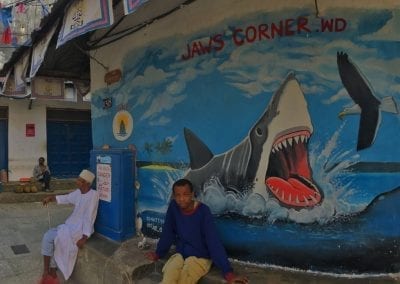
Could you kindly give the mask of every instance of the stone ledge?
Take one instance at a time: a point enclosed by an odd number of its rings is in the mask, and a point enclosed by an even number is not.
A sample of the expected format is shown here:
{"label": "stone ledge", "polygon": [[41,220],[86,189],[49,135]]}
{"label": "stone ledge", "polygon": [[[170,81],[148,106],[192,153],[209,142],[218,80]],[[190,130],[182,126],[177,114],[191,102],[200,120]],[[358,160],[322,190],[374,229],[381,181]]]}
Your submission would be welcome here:
{"label": "stone ledge", "polygon": [[73,273],[71,277],[72,281],[79,283],[111,283],[115,284],[134,283],[133,277],[138,277],[138,274],[147,273],[154,267],[153,263],[145,258],[144,251],[137,247],[138,238],[133,238],[122,243],[118,243],[104,238],[96,234],[88,240],[87,244],[83,249],[79,251],[78,258]]}
{"label": "stone ledge", "polygon": [[[166,260],[159,260],[156,264],[148,260],[145,256],[146,251],[154,250],[154,245],[145,250],[139,249],[137,245],[140,240],[137,236],[122,243],[118,243],[107,239],[95,233],[89,240],[84,248],[79,251],[78,258],[71,278],[74,283],[111,283],[115,284],[136,283],[160,283],[162,276],[162,268]],[[218,269],[213,268],[211,272],[201,279],[199,283],[204,284],[224,283],[221,273]]]}
{"label": "stone ledge", "polygon": [[66,194],[74,190],[56,190],[52,192],[44,192],[42,191],[34,193],[20,193],[5,191],[7,192],[1,192],[0,195],[0,204],[3,203],[10,203],[31,202],[39,202],[43,200],[46,196],[53,195],[55,195]]}
{"label": "stone ledge", "polygon": [[[87,245],[79,252],[77,262],[73,273],[71,277],[71,283],[87,284],[98,283],[105,283],[120,284],[131,283],[150,284],[159,283],[162,277],[161,270],[167,257],[156,264],[146,259],[145,253],[150,250],[154,250],[154,243],[146,250],[139,249],[137,245],[141,238],[135,237],[122,243],[118,243],[96,234],[88,240]],[[260,284],[263,283],[290,283],[305,284],[314,283],[329,284],[336,283],[359,284],[368,283],[372,284],[391,283],[399,283],[400,274],[391,275],[371,276],[366,275],[340,276],[325,275],[316,272],[302,271],[294,269],[283,269],[268,267],[262,267],[235,261],[230,261],[235,273],[248,277],[250,283]],[[219,269],[213,267],[210,272],[199,281],[199,284],[209,284],[226,283]]]}
{"label": "stone ledge", "polygon": [[[65,190],[72,189],[76,188],[76,180],[75,178],[67,179],[60,179],[52,178],[50,182],[50,187],[57,190]],[[29,182],[11,181],[6,183],[2,183],[2,186],[3,192],[15,192],[16,189],[22,184],[29,184]],[[41,189],[40,187],[40,183],[36,182],[35,183],[35,184],[38,190],[39,193]]]}

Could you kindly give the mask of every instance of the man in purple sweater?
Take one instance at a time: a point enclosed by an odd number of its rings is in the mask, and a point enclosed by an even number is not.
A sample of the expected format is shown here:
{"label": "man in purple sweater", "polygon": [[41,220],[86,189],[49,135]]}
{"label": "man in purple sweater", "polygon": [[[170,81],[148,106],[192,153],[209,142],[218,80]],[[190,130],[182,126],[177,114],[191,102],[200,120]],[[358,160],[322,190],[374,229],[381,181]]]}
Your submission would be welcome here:
{"label": "man in purple sweater", "polygon": [[216,228],[214,224],[213,217],[208,206],[195,200],[194,196],[193,185],[189,180],[181,179],[174,183],[173,188],[173,199],[168,208],[160,239],[158,243],[156,251],[147,253],[146,256],[151,260],[156,261],[166,255],[172,244],[176,244],[176,253],[170,257],[163,268],[163,279],[162,283],[167,284],[179,283],[186,284],[197,283],[200,278],[208,273],[213,262],[223,273],[224,277],[228,283],[239,283],[248,284],[247,278],[235,275],[228,260],[226,252],[218,236]]}

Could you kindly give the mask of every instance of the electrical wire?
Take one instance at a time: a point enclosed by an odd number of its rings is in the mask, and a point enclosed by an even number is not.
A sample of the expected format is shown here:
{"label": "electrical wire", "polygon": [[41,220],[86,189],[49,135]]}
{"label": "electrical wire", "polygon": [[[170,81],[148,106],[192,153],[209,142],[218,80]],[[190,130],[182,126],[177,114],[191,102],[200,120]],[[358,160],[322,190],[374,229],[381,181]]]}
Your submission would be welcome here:
{"label": "electrical wire", "polygon": [[126,15],[122,16],[106,33],[101,37],[100,38],[93,41],[92,45],[96,45],[99,42],[109,34],[118,26],[119,26],[119,25],[125,17]]}
{"label": "electrical wire", "polygon": [[319,11],[318,4],[318,0],[316,0],[314,1],[315,7],[315,14],[316,18],[319,18]]}
{"label": "electrical wire", "polygon": [[109,67],[108,67],[101,62],[93,56],[88,52],[87,52],[83,49],[75,42],[73,42],[74,46],[81,52],[86,55],[100,65],[107,71],[108,71]]}
{"label": "electrical wire", "polygon": [[[161,19],[175,12],[180,9],[184,6],[191,4],[198,0],[187,0],[179,5],[164,13],[149,20],[124,30],[111,35],[106,34],[92,42],[88,42],[89,48],[91,50],[100,48],[119,40],[140,30],[148,26],[156,21]],[[108,38],[113,38],[101,44],[97,44],[100,42],[107,39]],[[111,29],[115,29],[122,21],[120,21]],[[123,35],[118,36],[116,35],[121,34]],[[123,18],[125,17],[124,15]]]}

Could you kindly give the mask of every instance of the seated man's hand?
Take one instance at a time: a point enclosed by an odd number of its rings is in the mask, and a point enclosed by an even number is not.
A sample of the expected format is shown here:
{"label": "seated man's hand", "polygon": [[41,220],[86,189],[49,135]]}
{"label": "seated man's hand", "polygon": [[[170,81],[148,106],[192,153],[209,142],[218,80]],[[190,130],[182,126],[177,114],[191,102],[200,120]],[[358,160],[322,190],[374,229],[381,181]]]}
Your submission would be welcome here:
{"label": "seated man's hand", "polygon": [[86,235],[82,235],[84,236],[79,240],[78,240],[76,244],[80,250],[81,249],[82,249],[86,242],[88,237]]}
{"label": "seated man's hand", "polygon": [[50,196],[45,197],[42,201],[42,203],[45,207],[49,202],[55,201],[56,199],[54,195]]}
{"label": "seated man's hand", "polygon": [[148,252],[145,254],[146,258],[150,260],[156,262],[154,261],[158,261],[159,257],[154,251],[149,251],[151,252]]}

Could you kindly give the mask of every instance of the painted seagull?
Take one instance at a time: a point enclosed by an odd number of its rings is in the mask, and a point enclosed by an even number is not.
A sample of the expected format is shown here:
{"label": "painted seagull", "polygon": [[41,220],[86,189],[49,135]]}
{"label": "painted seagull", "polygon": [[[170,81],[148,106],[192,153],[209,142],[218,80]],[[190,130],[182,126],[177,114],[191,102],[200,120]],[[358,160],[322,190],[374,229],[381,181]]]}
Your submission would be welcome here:
{"label": "painted seagull", "polygon": [[323,198],[323,194],[313,180],[308,158],[308,141],[312,134],[313,129],[304,95],[295,76],[291,73],[287,77],[271,100],[266,110],[252,128],[242,142],[226,152],[215,156],[207,146],[190,130],[185,127],[184,134],[190,158],[190,168],[184,176],[192,181],[196,191],[202,191],[206,182],[215,177],[220,181],[226,191],[241,192],[251,190],[251,194],[258,194],[266,200],[272,197],[278,200],[280,204],[286,207],[298,209],[312,207],[319,204]]}
{"label": "painted seagull", "polygon": [[370,147],[374,142],[380,123],[380,112],[381,110],[392,113],[398,113],[398,109],[393,97],[386,97],[381,100],[375,96],[373,90],[368,81],[354,63],[352,63],[347,54],[343,52],[337,52],[337,63],[340,77],[343,85],[352,99],[355,103],[355,105],[349,108],[344,108],[342,112],[338,113],[341,120],[343,116],[353,114],[361,114],[358,133],[357,151]]}

